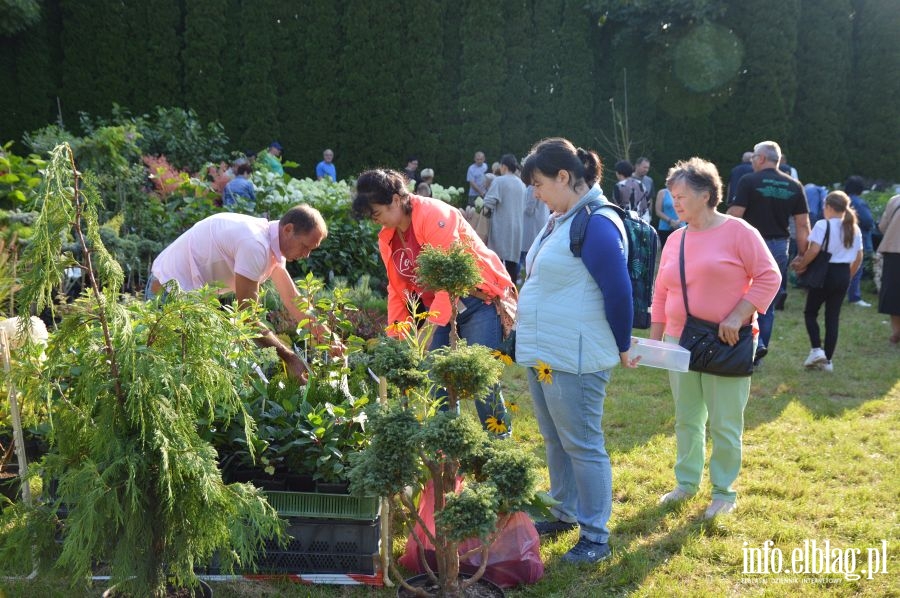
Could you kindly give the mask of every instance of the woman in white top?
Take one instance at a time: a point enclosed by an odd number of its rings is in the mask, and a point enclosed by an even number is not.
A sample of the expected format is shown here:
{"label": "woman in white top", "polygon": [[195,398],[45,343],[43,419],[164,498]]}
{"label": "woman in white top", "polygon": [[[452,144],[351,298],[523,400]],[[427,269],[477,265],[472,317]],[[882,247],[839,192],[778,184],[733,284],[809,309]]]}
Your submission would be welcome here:
{"label": "woman in white top", "polygon": [[[803,366],[810,369],[819,369],[829,372],[833,371],[832,358],[837,342],[842,299],[848,288],[850,280],[860,266],[863,257],[862,238],[854,210],[850,206],[850,200],[847,194],[841,191],[833,191],[825,198],[824,218],[816,223],[809,237],[809,247],[805,254],[796,258],[792,264],[794,271],[802,273],[821,251],[827,227],[829,231],[828,246],[823,249],[831,254],[823,288],[809,288],[804,313],[806,326],[812,349]],[[819,309],[825,303],[825,337],[823,350],[817,318]]]}

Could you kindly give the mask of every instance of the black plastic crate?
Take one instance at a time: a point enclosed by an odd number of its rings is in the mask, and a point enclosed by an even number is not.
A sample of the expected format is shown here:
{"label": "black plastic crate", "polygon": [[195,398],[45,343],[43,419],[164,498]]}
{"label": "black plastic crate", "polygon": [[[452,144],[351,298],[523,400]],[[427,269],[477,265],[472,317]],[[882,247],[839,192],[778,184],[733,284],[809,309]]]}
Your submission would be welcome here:
{"label": "black plastic crate", "polygon": [[[274,540],[267,541],[265,554],[260,553],[256,566],[257,573],[350,573],[375,574],[378,559],[380,532],[380,518],[370,521],[364,520],[289,518],[286,533],[289,541],[282,547]],[[210,569],[210,573],[218,573],[218,568],[215,564]]]}

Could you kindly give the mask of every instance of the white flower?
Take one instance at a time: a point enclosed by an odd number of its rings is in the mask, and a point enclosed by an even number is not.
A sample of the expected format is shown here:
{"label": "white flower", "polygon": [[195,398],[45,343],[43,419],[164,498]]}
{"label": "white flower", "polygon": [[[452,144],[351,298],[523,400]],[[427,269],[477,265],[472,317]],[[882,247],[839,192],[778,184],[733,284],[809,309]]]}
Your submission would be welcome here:
{"label": "white flower", "polygon": [[[0,320],[0,328],[6,332],[10,345],[10,349],[16,349],[22,345],[23,340],[19,332],[19,316]],[[43,321],[35,316],[31,316],[31,339],[35,342],[41,344],[46,345],[49,337],[49,334]]]}

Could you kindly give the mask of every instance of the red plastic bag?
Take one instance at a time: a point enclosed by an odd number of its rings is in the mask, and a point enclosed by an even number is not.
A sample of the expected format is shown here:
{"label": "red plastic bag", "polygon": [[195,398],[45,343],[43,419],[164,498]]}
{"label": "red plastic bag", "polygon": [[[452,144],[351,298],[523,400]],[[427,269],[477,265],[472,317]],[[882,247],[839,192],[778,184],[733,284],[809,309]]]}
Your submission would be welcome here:
{"label": "red plastic bag", "polygon": [[[492,544],[488,553],[488,563],[483,576],[503,588],[508,588],[537,582],[543,576],[544,566],[540,556],[540,539],[535,527],[528,515],[522,512],[512,514]],[[418,545],[413,534],[420,539],[425,549],[425,557],[432,570],[436,569],[435,549],[418,523],[408,538],[404,554],[399,560],[401,566],[417,573],[425,572],[419,557]],[[420,499],[419,515],[430,531],[434,532],[433,506],[434,502],[434,484],[429,480]],[[474,574],[481,565],[481,553],[478,551],[460,561],[460,573]],[[461,555],[483,543],[477,538],[472,538],[461,543],[458,550]],[[461,480],[457,479],[456,492],[461,488]]]}

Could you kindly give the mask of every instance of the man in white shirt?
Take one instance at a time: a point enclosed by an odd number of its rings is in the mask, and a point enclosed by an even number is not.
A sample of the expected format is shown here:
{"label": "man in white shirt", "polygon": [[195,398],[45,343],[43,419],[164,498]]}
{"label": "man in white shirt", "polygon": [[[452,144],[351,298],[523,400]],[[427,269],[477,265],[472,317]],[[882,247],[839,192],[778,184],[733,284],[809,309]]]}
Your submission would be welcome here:
{"label": "man in white shirt", "polygon": [[[222,287],[223,292],[233,291],[240,304],[258,300],[260,284],[271,278],[280,297],[291,317],[297,322],[306,318],[293,301],[300,295],[286,268],[286,262],[308,257],[327,236],[327,227],[320,213],[312,207],[299,205],[289,209],[278,222],[236,213],[219,213],[200,221],[165,248],[153,262],[146,293],[149,300],[161,292],[165,283],[175,279],[183,290],[190,291],[209,285]],[[302,360],[261,323],[262,334],[256,341],[262,347],[274,347],[292,375],[302,380],[306,379],[306,368]]]}

